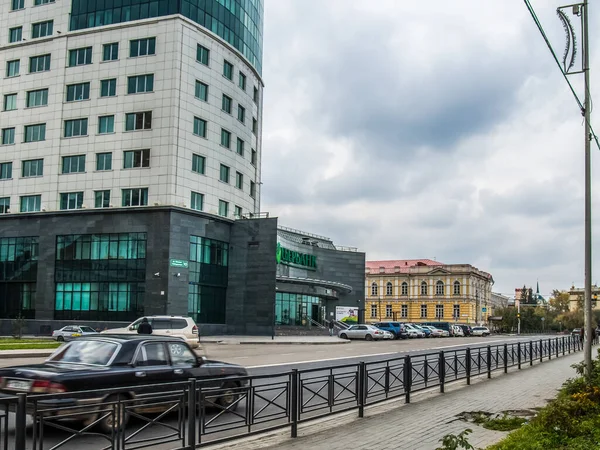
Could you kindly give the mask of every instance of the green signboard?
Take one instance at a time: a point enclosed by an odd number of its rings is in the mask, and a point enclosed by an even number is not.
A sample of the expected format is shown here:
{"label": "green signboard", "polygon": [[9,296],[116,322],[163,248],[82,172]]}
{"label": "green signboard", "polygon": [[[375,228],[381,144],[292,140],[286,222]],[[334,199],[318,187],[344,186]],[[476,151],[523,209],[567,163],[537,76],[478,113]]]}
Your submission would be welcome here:
{"label": "green signboard", "polygon": [[316,256],[299,252],[282,247],[279,243],[277,244],[276,259],[278,264],[288,265],[305,269],[310,270],[317,270],[317,260]]}
{"label": "green signboard", "polygon": [[188,268],[189,264],[188,261],[184,260],[171,259],[170,262],[170,266],[173,267],[184,268]]}

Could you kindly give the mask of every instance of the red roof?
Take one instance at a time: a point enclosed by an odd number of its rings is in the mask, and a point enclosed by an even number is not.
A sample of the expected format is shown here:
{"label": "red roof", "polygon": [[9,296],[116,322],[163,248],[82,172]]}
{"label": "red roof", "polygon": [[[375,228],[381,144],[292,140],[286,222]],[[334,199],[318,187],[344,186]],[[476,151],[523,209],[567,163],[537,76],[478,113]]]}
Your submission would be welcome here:
{"label": "red roof", "polygon": [[434,267],[439,266],[443,266],[444,264],[440,262],[428,259],[416,259],[412,260],[396,260],[374,261],[366,261],[366,267],[374,271],[379,271],[383,267],[387,271],[395,271],[396,266],[400,269],[400,273],[404,272],[408,272],[411,267],[420,266],[430,266]]}

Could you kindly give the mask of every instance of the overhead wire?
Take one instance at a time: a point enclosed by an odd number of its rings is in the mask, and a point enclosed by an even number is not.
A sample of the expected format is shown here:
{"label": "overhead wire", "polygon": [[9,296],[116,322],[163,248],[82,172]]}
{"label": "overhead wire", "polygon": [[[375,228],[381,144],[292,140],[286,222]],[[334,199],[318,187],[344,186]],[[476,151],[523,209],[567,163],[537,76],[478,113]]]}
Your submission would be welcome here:
{"label": "overhead wire", "polygon": [[[569,87],[583,115],[585,112],[585,108],[578,96],[566,73],[565,73],[544,29],[533,8],[529,0],[524,0],[524,2],[550,51],[557,65]],[[599,150],[600,148],[600,143],[596,134],[591,124],[589,124],[589,130]],[[590,109],[592,103],[590,94]]]}

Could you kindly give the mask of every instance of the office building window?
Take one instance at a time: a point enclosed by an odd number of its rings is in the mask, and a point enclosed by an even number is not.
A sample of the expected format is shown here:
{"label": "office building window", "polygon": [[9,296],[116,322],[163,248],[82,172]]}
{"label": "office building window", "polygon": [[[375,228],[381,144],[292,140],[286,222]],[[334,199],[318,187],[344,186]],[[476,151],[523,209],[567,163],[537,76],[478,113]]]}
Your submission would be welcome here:
{"label": "office building window", "polygon": [[243,174],[239,172],[236,172],[236,188],[241,189],[243,189]]}
{"label": "office building window", "polygon": [[20,212],[37,212],[41,210],[41,195],[32,195],[28,196],[20,196]]}
{"label": "office building window", "polygon": [[436,319],[443,319],[444,315],[444,306],[442,305],[436,305],[435,314]]}
{"label": "office building window", "polygon": [[392,312],[392,306],[391,304],[387,304],[386,307],[386,318],[391,318],[393,313]]}
{"label": "office building window", "polygon": [[84,83],[80,83],[71,85],[67,85],[67,92],[66,101],[69,102],[87,100],[90,98],[90,85],[89,81]]}
{"label": "office building window", "polygon": [[371,285],[371,296],[377,296],[378,294],[378,287],[377,283],[373,282]]}
{"label": "office building window", "polygon": [[116,96],[116,88],[117,80],[115,79],[108,79],[104,80],[101,80],[101,92],[100,96],[103,97],[109,97]]}
{"label": "office building window", "polygon": [[377,304],[371,304],[371,318],[377,318],[378,314],[378,309]]}
{"label": "office building window", "polygon": [[205,174],[205,157],[200,155],[194,154],[192,156],[192,171],[201,174]]}
{"label": "office building window", "polygon": [[83,136],[87,136],[88,132],[88,118],[83,119],[65,120],[64,133],[64,138]]}
{"label": "office building window", "polygon": [[6,77],[14,77],[19,75],[20,71],[20,60],[14,60],[10,61],[7,61],[6,68]]}
{"label": "office building window", "polygon": [[2,145],[11,145],[15,143],[15,129],[14,127],[12,128],[6,128],[2,129],[2,135],[1,137],[2,141]]}
{"label": "office building window", "polygon": [[103,190],[99,191],[95,191],[94,193],[95,197],[95,208],[106,208],[110,207],[110,190]]}
{"label": "office building window", "polygon": [[104,44],[103,47],[103,61],[109,61],[118,60],[119,52],[119,44],[117,43],[110,43],[108,44]]}
{"label": "office building window", "polygon": [[24,141],[27,143],[32,142],[43,141],[45,140],[46,124],[36,124],[34,125],[28,125],[24,127],[24,137],[25,135]]}
{"label": "office building window", "polygon": [[221,132],[221,145],[227,148],[230,148],[231,142],[231,133],[228,131],[224,129],[222,129]]}
{"label": "office building window", "polygon": [[220,215],[227,218],[228,214],[229,203],[223,200],[219,200],[219,215]]}
{"label": "office building window", "polygon": [[256,166],[257,162],[257,154],[256,150],[252,149],[251,150],[251,164]]}
{"label": "office building window", "polygon": [[12,162],[7,162],[3,163],[0,163],[0,179],[11,179],[12,177]]}
{"label": "office building window", "polygon": [[9,111],[18,109],[17,108],[17,95],[16,93],[14,94],[8,94],[4,96],[4,111]]}
{"label": "office building window", "polygon": [[147,206],[148,202],[148,188],[135,188],[131,189],[122,189],[122,206]]}
{"label": "office building window", "polygon": [[208,66],[209,64],[209,59],[210,53],[209,49],[198,44],[197,47],[197,61],[203,64]]}
{"label": "office building window", "polygon": [[43,159],[38,159],[34,160],[27,160],[22,162],[22,168],[21,175],[23,178],[43,176]]}
{"label": "office building window", "polygon": [[408,294],[408,283],[406,282],[402,282],[401,287],[401,295],[403,296],[407,296]]}
{"label": "office building window", "polygon": [[444,285],[443,281],[439,280],[436,283],[436,295],[444,295]]}
{"label": "office building window", "polygon": [[51,59],[51,54],[42,55],[38,56],[30,57],[29,62],[29,72],[34,73],[46,71],[50,71]]}
{"label": "office building window", "polygon": [[254,103],[258,104],[259,95],[259,91],[257,87],[254,87],[253,94],[253,99]]}
{"label": "office building window", "polygon": [[33,107],[44,106],[48,105],[48,89],[41,89],[27,92],[27,96],[26,103],[29,108]]}
{"label": "office building window", "polygon": [[35,0],[34,3],[35,6],[43,5],[46,4],[55,3],[55,0]]}
{"label": "office building window", "polygon": [[144,150],[126,151],[124,153],[124,168],[126,169],[146,167],[150,166],[150,149],[142,149]]}
{"label": "office building window", "polygon": [[24,7],[25,0],[12,0],[11,3],[11,10],[13,11],[21,9],[25,8]]}
{"label": "office building window", "polygon": [[84,47],[86,48],[81,48],[69,50],[69,67],[71,67],[83,65],[92,64],[92,47]]}
{"label": "office building window", "polygon": [[237,138],[237,142],[236,151],[240,156],[244,156],[244,145],[245,145],[243,140],[239,138]]}
{"label": "office building window", "polygon": [[408,305],[401,305],[401,318],[408,318]]}
{"label": "office building window", "polygon": [[198,117],[194,117],[194,128],[193,133],[196,135],[201,137],[206,138],[207,134],[207,121],[199,118]]}
{"label": "office building window", "polygon": [[453,284],[453,295],[460,295],[461,293],[461,288],[460,283],[459,281],[455,281]]}
{"label": "office building window", "polygon": [[130,40],[130,57],[135,57],[151,55],[155,55],[155,48],[156,40],[153,36],[152,38],[148,38],[135,40]]}
{"label": "office building window", "polygon": [[256,194],[256,185],[254,181],[250,181],[250,196],[253,198],[255,198]]}
{"label": "office building window", "polygon": [[70,156],[62,157],[62,174],[77,173],[85,173],[85,159],[86,159],[85,155],[77,155],[75,156]]}
{"label": "office building window", "polygon": [[0,214],[6,214],[10,212],[10,197],[2,197],[4,198],[0,198]]}
{"label": "office building window", "polygon": [[128,94],[132,94],[149,92],[153,91],[154,78],[154,74],[149,74],[145,75],[134,76],[128,77]]}
{"label": "office building window", "polygon": [[422,304],[420,310],[421,308],[421,318],[427,318],[427,306],[426,304]]}
{"label": "office building window", "polygon": [[232,99],[228,96],[224,94],[223,93],[222,102],[222,110],[228,113],[229,114],[231,114],[232,103]]}
{"label": "office building window", "polygon": [[253,118],[252,127],[252,131],[255,135],[257,134],[258,124],[257,119],[255,118]]}
{"label": "office building window", "polygon": [[228,166],[221,164],[220,167],[220,181],[227,183],[229,183],[230,175],[230,169]]}
{"label": "office building window", "polygon": [[229,80],[233,80],[233,68],[234,68],[233,64],[232,64],[226,60],[224,61],[223,70],[223,76]]}
{"label": "office building window", "polygon": [[234,208],[234,217],[238,219],[242,218],[242,209],[241,207],[236,205]]}
{"label": "office building window", "polygon": [[70,193],[60,193],[60,210],[68,210],[81,209],[83,204],[83,192],[74,192]]}
{"label": "office building window", "polygon": [[240,71],[239,74],[239,79],[238,84],[241,89],[245,91],[246,89],[246,75],[244,74]]}
{"label": "office building window", "polygon": [[196,81],[195,86],[195,97],[199,99],[204,101],[208,101],[208,85],[202,82],[198,81]]}
{"label": "office building window", "polygon": [[151,110],[146,112],[130,113],[126,114],[126,131],[144,130],[152,128],[152,114]]}
{"label": "office building window", "polygon": [[238,119],[241,123],[245,123],[245,108],[241,105],[238,104]]}
{"label": "office building window", "polygon": [[99,171],[111,170],[112,168],[112,153],[98,153],[96,156],[96,170]]}
{"label": "office building window", "polygon": [[203,209],[203,205],[204,195],[196,192],[191,192],[191,198],[190,205],[191,209],[202,211]]}
{"label": "office building window", "polygon": [[39,38],[49,36],[51,36],[53,32],[53,22],[51,19],[50,21],[46,21],[38,23],[34,23],[32,26],[32,38]]}
{"label": "office building window", "polygon": [[421,284],[421,295],[427,295],[428,291],[428,287],[426,282],[424,280]]}
{"label": "office building window", "polygon": [[9,30],[9,43],[11,43],[18,42],[22,40],[22,26],[11,28]]}
{"label": "office building window", "polygon": [[114,115],[110,115],[108,116],[101,116],[100,115],[98,125],[99,123],[98,133],[101,134],[105,134],[114,133]]}
{"label": "office building window", "polygon": [[453,304],[453,318],[456,319],[460,318],[460,306],[459,304],[455,304],[454,306]]}

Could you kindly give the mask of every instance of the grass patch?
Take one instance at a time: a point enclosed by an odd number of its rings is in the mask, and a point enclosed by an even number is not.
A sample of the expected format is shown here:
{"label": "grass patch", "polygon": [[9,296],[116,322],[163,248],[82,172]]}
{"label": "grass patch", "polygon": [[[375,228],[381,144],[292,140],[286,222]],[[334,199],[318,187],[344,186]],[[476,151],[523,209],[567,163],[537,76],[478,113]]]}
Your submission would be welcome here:
{"label": "grass patch", "polygon": [[520,428],[528,421],[524,418],[520,417],[513,417],[507,415],[497,418],[489,419],[481,424],[483,427],[490,430],[501,431],[512,431]]}
{"label": "grass patch", "polygon": [[40,349],[55,349],[61,344],[53,340],[45,339],[24,339],[4,338],[0,338],[0,351],[5,350],[17,350]]}

